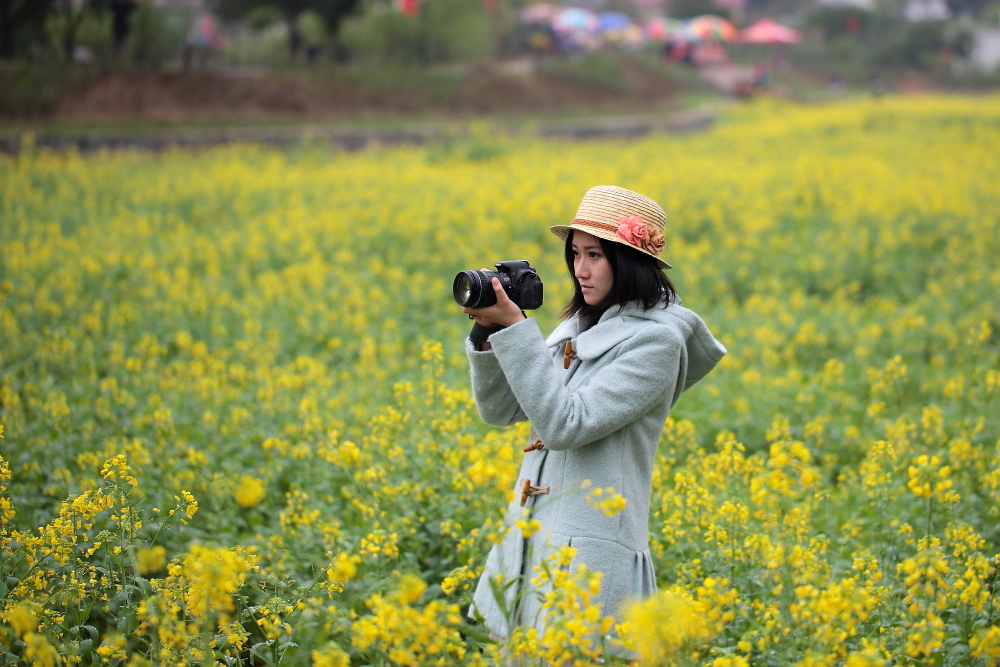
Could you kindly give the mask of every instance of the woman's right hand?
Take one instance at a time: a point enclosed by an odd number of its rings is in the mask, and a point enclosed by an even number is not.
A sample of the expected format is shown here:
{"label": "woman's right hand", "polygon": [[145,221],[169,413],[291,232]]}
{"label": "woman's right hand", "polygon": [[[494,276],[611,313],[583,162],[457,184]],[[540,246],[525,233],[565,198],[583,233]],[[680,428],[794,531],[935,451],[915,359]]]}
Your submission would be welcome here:
{"label": "woman's right hand", "polygon": [[492,286],[496,296],[496,304],[483,308],[474,308],[464,307],[463,312],[472,315],[476,322],[483,326],[489,327],[498,325],[506,327],[526,319],[520,308],[509,299],[498,278],[493,277]]}

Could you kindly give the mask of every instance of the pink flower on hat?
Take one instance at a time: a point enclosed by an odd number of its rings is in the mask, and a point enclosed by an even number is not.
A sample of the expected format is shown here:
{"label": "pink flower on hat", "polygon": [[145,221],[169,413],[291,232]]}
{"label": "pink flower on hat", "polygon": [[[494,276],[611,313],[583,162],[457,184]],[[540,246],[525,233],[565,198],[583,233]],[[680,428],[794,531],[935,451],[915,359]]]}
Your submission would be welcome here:
{"label": "pink flower on hat", "polygon": [[635,215],[624,216],[619,219],[619,225],[616,235],[630,244],[641,248],[649,235],[649,231],[647,226],[640,216]]}

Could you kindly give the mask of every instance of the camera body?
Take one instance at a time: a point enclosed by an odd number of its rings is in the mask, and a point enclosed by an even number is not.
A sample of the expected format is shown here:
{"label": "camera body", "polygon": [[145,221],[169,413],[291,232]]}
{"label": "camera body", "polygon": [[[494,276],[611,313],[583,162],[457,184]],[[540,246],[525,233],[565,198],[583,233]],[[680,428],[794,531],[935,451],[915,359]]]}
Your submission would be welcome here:
{"label": "camera body", "polygon": [[543,284],[534,268],[525,260],[495,262],[496,271],[469,270],[458,273],[453,284],[453,295],[457,303],[465,307],[480,308],[491,306],[496,303],[496,297],[491,282],[494,277],[498,278],[507,296],[522,310],[535,310],[541,306],[543,301]]}

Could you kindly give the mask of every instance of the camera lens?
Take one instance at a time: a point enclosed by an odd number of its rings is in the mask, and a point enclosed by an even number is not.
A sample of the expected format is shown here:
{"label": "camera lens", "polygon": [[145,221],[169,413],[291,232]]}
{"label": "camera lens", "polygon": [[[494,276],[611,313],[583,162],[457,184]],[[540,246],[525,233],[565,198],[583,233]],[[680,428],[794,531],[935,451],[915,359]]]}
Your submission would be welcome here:
{"label": "camera lens", "polygon": [[472,288],[468,277],[464,272],[458,274],[455,281],[453,290],[456,301],[463,305],[469,302]]}
{"label": "camera lens", "polygon": [[497,274],[493,272],[488,272],[467,270],[457,274],[453,284],[453,295],[457,303],[464,307],[478,308],[490,306],[496,304],[496,297],[491,284],[491,278]]}

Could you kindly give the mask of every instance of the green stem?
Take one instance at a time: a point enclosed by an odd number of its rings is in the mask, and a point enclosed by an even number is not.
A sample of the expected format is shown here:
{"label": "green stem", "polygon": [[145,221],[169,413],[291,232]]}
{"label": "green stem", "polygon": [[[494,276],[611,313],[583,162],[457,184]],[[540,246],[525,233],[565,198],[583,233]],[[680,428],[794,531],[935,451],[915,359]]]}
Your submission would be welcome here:
{"label": "green stem", "polygon": [[933,497],[934,495],[932,490],[931,494],[928,498],[928,514],[927,531],[925,536],[928,541],[928,546],[931,535],[932,524],[933,508]]}
{"label": "green stem", "polygon": [[157,531],[148,543],[151,548],[154,545],[160,534],[164,529],[164,528],[168,527],[169,522],[178,511],[181,511],[181,505],[179,504],[175,507],[173,515],[169,514],[167,516],[161,523]]}

